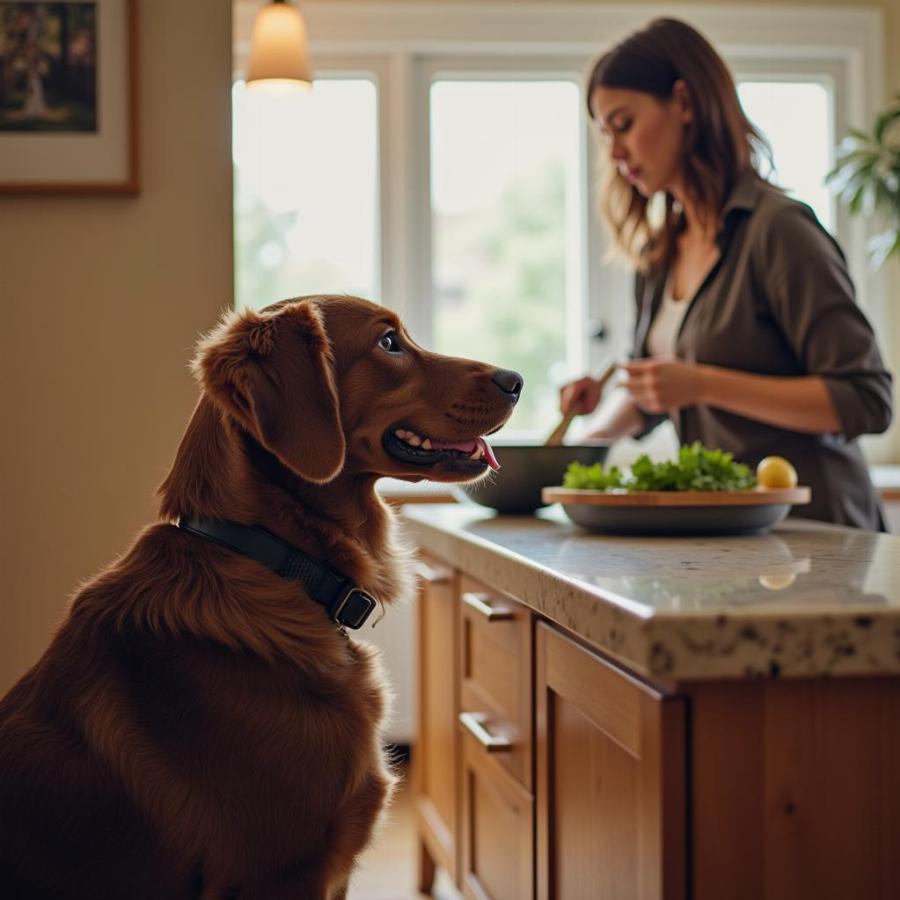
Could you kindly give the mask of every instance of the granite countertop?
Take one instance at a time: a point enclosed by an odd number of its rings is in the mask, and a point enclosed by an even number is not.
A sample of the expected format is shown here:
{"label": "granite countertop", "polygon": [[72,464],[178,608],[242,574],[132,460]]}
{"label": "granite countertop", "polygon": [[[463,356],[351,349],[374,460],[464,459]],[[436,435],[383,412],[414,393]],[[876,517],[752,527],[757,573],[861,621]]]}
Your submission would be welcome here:
{"label": "granite countertop", "polygon": [[473,504],[404,507],[405,531],[418,545],[496,589],[502,590],[578,635],[640,674],[665,682],[755,677],[795,677],[900,674],[900,537],[789,519],[766,534],[725,537],[615,537],[588,533],[573,525],[557,506],[526,517],[498,516]]}

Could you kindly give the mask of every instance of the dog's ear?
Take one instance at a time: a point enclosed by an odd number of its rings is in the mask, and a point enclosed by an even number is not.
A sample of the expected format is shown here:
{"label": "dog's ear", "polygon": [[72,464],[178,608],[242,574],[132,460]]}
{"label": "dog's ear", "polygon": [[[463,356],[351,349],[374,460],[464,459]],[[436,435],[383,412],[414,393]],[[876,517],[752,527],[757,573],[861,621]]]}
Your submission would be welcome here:
{"label": "dog's ear", "polygon": [[320,483],[332,480],[343,467],[346,448],[341,422],[330,344],[319,311],[311,300],[282,305],[275,311],[257,313],[249,311],[226,314],[219,326],[201,341],[192,369],[208,395],[282,462],[305,480]]}

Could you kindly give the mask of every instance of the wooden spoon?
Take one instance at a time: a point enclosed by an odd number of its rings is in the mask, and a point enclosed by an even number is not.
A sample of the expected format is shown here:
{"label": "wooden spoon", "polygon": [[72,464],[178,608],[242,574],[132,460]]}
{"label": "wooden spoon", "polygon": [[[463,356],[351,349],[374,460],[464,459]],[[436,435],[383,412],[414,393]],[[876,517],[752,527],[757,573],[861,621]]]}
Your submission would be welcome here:
{"label": "wooden spoon", "polygon": [[[561,420],[548,437],[544,443],[545,446],[552,446],[561,445],[564,437],[571,423],[578,413],[571,410],[561,418]],[[601,392],[609,380],[615,372],[618,364],[613,360],[604,370],[597,380],[598,385]]]}

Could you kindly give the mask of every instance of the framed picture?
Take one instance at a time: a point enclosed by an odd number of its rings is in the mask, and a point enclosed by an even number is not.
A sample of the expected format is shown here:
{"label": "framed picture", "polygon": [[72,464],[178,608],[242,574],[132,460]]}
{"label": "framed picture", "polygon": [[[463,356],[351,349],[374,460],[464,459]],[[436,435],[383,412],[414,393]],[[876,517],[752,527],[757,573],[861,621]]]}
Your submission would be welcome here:
{"label": "framed picture", "polygon": [[36,0],[0,0],[0,193],[37,194],[136,194],[138,187],[136,0],[57,0],[43,3]]}

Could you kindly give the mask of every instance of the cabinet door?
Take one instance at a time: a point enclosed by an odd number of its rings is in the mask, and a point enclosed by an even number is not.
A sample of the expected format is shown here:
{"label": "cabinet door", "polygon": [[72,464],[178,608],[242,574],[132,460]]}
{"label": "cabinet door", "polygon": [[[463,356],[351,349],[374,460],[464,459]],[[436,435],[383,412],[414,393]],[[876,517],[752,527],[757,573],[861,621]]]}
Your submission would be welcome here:
{"label": "cabinet door", "polygon": [[436,559],[422,555],[419,565],[420,587],[417,609],[417,627],[418,719],[416,741],[412,755],[419,841],[419,886],[422,891],[430,891],[436,864],[446,868],[455,882],[459,881],[457,842],[459,791],[460,738],[457,722],[459,709],[457,659],[457,577],[451,569]]}
{"label": "cabinet door", "polygon": [[685,896],[685,745],[683,700],[657,693],[550,626],[540,623],[536,628],[537,756],[537,879],[539,900],[682,900]]}

